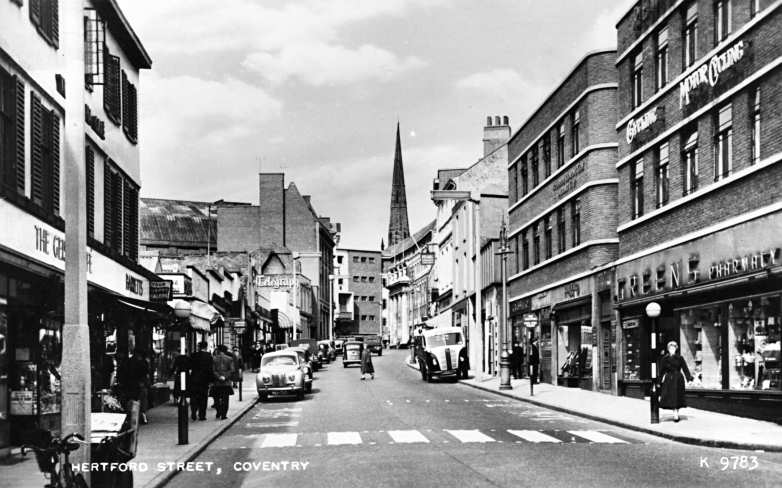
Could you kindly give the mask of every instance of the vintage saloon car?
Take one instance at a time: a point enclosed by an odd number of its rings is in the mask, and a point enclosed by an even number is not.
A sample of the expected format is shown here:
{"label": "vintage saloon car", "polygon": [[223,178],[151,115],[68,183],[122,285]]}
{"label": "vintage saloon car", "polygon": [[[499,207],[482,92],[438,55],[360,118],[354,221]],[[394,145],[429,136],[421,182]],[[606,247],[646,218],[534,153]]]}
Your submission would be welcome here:
{"label": "vintage saloon car", "polygon": [[264,354],[261,360],[260,370],[256,377],[256,385],[260,400],[265,401],[269,395],[294,395],[299,399],[303,399],[304,393],[311,385],[312,380],[307,378],[304,361],[296,350],[285,349]]}
{"label": "vintage saloon car", "polygon": [[447,377],[458,379],[459,374],[467,365],[467,353],[461,327],[444,327],[423,331],[416,347],[416,355],[422,379],[430,383],[436,377],[443,378]]}

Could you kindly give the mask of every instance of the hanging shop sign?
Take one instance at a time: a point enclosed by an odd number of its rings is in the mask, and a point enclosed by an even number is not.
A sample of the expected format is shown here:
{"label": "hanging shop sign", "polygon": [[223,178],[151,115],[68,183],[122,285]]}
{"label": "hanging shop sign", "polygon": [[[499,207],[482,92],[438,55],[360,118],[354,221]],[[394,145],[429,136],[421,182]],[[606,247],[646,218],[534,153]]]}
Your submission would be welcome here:
{"label": "hanging shop sign", "polygon": [[527,313],[523,315],[523,322],[526,328],[533,328],[537,327],[538,323],[538,319],[537,314],[531,313]]}
{"label": "hanging shop sign", "polygon": [[633,140],[643,132],[647,131],[651,127],[660,120],[661,107],[655,107],[644,113],[644,114],[637,118],[630,119],[626,128],[626,140],[628,144],[632,144]]}
{"label": "hanging shop sign", "polygon": [[172,292],[172,281],[168,280],[162,280],[158,281],[149,281],[149,300],[152,302],[161,303],[165,303],[173,299]]}
{"label": "hanging shop sign", "polygon": [[723,73],[730,69],[744,57],[747,44],[744,40],[739,40],[720,54],[714,56],[686,77],[679,83],[680,101],[680,108],[683,108],[690,103],[690,96],[693,91],[702,86],[707,86],[714,87],[717,83]]}
{"label": "hanging shop sign", "polygon": [[158,275],[166,281],[170,282],[171,292],[172,296],[176,297],[179,296],[192,296],[193,293],[192,288],[192,278],[185,274],[181,273],[158,273]]}
{"label": "hanging shop sign", "polygon": [[276,289],[283,288],[292,288],[296,287],[296,281],[292,275],[258,275],[256,278],[256,287],[261,288],[272,288]]}

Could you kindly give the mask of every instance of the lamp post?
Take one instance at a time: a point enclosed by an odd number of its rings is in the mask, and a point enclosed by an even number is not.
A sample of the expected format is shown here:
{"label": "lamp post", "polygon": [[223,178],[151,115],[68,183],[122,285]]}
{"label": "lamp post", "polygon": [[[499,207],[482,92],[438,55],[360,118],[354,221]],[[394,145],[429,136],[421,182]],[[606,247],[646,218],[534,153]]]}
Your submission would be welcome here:
{"label": "lamp post", "polygon": [[650,338],[651,372],[650,410],[651,423],[655,424],[659,423],[659,407],[657,395],[657,364],[656,360],[657,342],[657,319],[661,312],[661,308],[659,304],[655,302],[651,302],[646,307],[645,311],[647,316],[651,319],[652,323]]}
{"label": "lamp post", "polygon": [[330,343],[329,347],[332,347],[331,344],[333,341],[334,319],[334,285],[335,275],[331,273],[328,277],[330,286],[329,311],[329,339]]}
{"label": "lamp post", "polygon": [[[178,406],[178,445],[183,445],[188,444],[188,405],[186,396],[187,386],[187,370],[179,372],[180,376],[180,388]],[[176,318],[183,321],[189,318],[191,311],[191,307],[190,303],[184,300],[180,300],[175,304],[174,313]],[[180,339],[180,355],[186,355],[186,340],[184,329]]]}
{"label": "lamp post", "polygon": [[500,306],[501,318],[499,332],[502,350],[500,354],[500,389],[505,390],[512,389],[510,378],[510,354],[507,349],[507,341],[508,333],[507,326],[508,318],[507,281],[507,256],[511,251],[508,245],[507,238],[507,228],[504,215],[500,232],[500,248],[494,253],[502,256],[501,269],[502,301]]}

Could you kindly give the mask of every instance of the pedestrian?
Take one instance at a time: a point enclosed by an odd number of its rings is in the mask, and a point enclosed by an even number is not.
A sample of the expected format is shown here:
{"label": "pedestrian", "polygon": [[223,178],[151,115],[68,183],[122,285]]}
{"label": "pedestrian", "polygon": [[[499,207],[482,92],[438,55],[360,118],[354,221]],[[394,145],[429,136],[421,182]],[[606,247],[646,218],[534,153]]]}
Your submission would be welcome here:
{"label": "pedestrian", "polygon": [[529,362],[532,370],[530,374],[531,374],[530,381],[534,384],[538,383],[539,365],[540,362],[539,351],[537,344],[538,342],[537,338],[533,338],[530,343],[530,353]]}
{"label": "pedestrian", "polygon": [[216,410],[216,419],[226,419],[229,402],[229,396],[234,394],[231,384],[235,374],[234,359],[228,351],[227,346],[223,345],[219,345],[216,349],[213,366],[214,381],[212,387],[212,395],[215,400]]}
{"label": "pedestrian", "polygon": [[515,379],[520,379],[523,375],[523,367],[522,369],[524,353],[522,346],[518,342],[514,341],[512,345],[511,356],[510,358],[511,362],[511,366],[512,374]]}
{"label": "pedestrian", "polygon": [[232,379],[233,383],[232,384],[233,387],[238,387],[238,383],[242,381],[243,370],[244,368],[243,360],[242,356],[238,347],[234,346],[232,350],[232,354],[234,363],[234,367],[235,371]]}
{"label": "pedestrian", "polygon": [[686,407],[685,394],[685,378],[688,383],[693,380],[686,363],[682,357],[677,353],[678,345],[674,340],[667,343],[667,352],[660,360],[659,369],[661,376],[660,400],[659,407],[665,409],[672,409],[674,414],[674,422],[679,422],[679,409]]}
{"label": "pedestrian", "polygon": [[149,376],[150,369],[143,350],[136,348],[127,363],[127,368],[125,372],[124,385],[126,400],[131,401],[138,401],[140,409],[140,424],[148,424],[146,413],[148,403],[148,398]]}
{"label": "pedestrian", "polygon": [[206,420],[206,413],[208,392],[210,384],[213,378],[213,358],[207,351],[208,344],[204,341],[198,343],[198,351],[192,354],[190,360],[190,386],[188,390],[191,396],[191,419],[196,421],[196,414],[199,420]]}
{"label": "pedestrian", "polygon": [[457,379],[459,378],[468,379],[468,374],[470,366],[468,351],[468,347],[465,347],[460,350],[459,355],[459,362],[457,372]]}
{"label": "pedestrian", "polygon": [[374,369],[371,357],[371,353],[369,347],[362,347],[361,360],[361,380],[365,380],[367,373],[371,379],[374,379]]}

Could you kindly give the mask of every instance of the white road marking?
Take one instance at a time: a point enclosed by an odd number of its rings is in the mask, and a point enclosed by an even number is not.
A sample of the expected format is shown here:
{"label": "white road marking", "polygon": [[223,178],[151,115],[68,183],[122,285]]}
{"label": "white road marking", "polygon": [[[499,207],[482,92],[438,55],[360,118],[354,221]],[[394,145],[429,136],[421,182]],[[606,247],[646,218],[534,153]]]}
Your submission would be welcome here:
{"label": "white road marking", "polygon": [[247,428],[262,428],[285,427],[294,427],[299,425],[298,421],[293,422],[285,422],[263,423],[251,422],[245,424]]}
{"label": "white road marking", "polygon": [[358,444],[362,444],[362,440],[358,432],[330,432],[327,434],[328,444],[331,445]]}
{"label": "white road marking", "polygon": [[418,431],[416,430],[391,430],[387,432],[391,438],[397,443],[429,443],[429,440]]}
{"label": "white road marking", "polygon": [[513,435],[521,438],[527,441],[535,443],[547,442],[554,443],[561,443],[561,440],[556,438],[534,430],[508,430],[509,433]]}
{"label": "white road marking", "polygon": [[288,447],[295,446],[297,441],[297,433],[282,433],[276,434],[272,433],[270,434],[266,434],[260,446],[261,448],[278,447]]}
{"label": "white road marking", "polygon": [[463,443],[476,443],[495,442],[494,439],[484,434],[478,430],[451,430],[445,429],[445,431],[455,437]]}
{"label": "white road marking", "polygon": [[567,431],[570,433],[597,443],[628,443],[628,442],[608,435],[598,431],[590,430],[574,430],[572,431]]}

